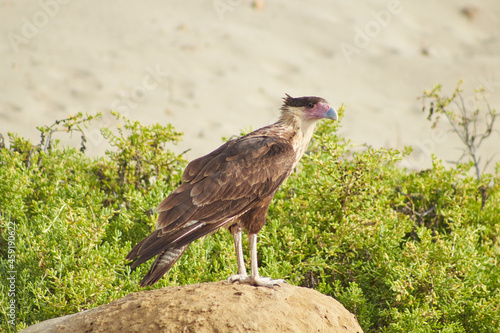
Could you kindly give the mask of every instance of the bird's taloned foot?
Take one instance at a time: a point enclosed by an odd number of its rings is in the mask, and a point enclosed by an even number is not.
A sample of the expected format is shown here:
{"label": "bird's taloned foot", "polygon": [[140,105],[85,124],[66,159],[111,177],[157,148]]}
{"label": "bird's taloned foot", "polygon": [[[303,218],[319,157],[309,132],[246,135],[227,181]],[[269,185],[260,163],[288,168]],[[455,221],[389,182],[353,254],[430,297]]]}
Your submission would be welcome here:
{"label": "bird's taloned foot", "polygon": [[235,274],[237,275],[232,275],[227,278],[226,282],[231,284],[238,281],[238,282],[243,283],[250,283],[250,277],[246,274]]}
{"label": "bird's taloned foot", "polygon": [[281,284],[287,283],[285,280],[281,279],[272,279],[268,277],[262,277],[258,276],[260,277],[250,277],[250,281],[248,282],[252,285],[257,286],[262,286],[270,288],[274,288],[276,286],[281,286]]}
{"label": "bird's taloned foot", "polygon": [[281,279],[276,279],[274,280],[270,278],[266,277],[252,277],[245,274],[246,275],[240,274],[236,274],[238,275],[233,275],[229,277],[226,281],[229,283],[240,282],[238,283],[249,284],[255,286],[262,286],[270,288],[274,288],[276,286],[281,286],[281,284],[286,283],[287,283],[285,280]]}

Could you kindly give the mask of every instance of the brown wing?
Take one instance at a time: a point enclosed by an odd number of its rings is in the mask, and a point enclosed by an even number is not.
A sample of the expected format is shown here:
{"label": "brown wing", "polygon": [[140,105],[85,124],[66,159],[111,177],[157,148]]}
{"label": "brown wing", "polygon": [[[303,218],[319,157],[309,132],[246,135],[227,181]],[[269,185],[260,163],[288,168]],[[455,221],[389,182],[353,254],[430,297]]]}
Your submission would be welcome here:
{"label": "brown wing", "polygon": [[208,223],[216,223],[239,215],[250,208],[252,204],[270,195],[289,176],[294,161],[295,153],[291,145],[278,137],[258,136],[254,137],[250,136],[241,138],[227,143],[212,153],[190,163],[187,167],[183,176],[184,182],[161,203],[157,209],[160,214],[157,224],[158,229],[165,228],[169,230],[176,229],[191,221],[196,221]]}
{"label": "brown wing", "polygon": [[161,202],[157,209],[159,213],[157,230],[137,244],[128,255],[127,259],[132,260],[138,258],[133,268],[160,253],[170,253],[219,228],[249,210],[260,201],[270,196],[290,174],[294,162],[295,152],[289,143],[277,136],[262,136],[251,134],[242,138],[228,142],[210,154],[190,163],[183,174],[183,183],[165,199]]}

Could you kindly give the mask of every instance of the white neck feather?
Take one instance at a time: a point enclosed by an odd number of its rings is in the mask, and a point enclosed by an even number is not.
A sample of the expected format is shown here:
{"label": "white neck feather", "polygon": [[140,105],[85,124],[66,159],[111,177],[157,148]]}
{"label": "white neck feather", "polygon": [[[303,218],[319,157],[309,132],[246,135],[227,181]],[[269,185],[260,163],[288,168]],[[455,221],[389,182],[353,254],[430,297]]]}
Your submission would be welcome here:
{"label": "white neck feather", "polygon": [[297,131],[294,140],[294,148],[296,152],[297,156],[296,155],[295,165],[297,164],[304,154],[308,147],[313,135],[316,123],[316,120],[304,120],[299,118],[299,126],[300,130]]}
{"label": "white neck feather", "polygon": [[318,119],[304,119],[302,110],[295,108],[289,108],[283,112],[280,119],[276,125],[281,126],[289,133],[294,133],[291,138],[292,144],[296,153],[296,157],[294,167],[299,161],[307,149],[312,138],[317,120]]}

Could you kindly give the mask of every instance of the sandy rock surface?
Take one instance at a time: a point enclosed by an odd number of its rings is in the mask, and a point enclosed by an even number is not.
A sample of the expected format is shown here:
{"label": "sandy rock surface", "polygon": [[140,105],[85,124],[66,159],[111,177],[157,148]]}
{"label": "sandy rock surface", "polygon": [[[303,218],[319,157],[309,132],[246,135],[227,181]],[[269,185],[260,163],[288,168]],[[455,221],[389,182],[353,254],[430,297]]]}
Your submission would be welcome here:
{"label": "sandy rock surface", "polygon": [[36,324],[22,331],[24,333],[77,332],[246,332],[363,332],[354,315],[349,312],[336,300],[311,289],[289,285],[270,289],[237,284],[229,285],[225,282],[218,282],[166,288],[135,293],[102,306],[75,314],[49,320]]}

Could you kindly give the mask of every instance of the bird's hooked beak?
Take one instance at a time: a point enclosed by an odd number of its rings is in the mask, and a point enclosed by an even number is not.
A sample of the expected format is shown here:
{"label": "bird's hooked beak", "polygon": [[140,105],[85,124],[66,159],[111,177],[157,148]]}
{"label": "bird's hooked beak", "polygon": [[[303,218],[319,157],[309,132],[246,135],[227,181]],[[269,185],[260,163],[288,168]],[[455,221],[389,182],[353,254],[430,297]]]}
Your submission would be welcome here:
{"label": "bird's hooked beak", "polygon": [[336,110],[331,107],[330,107],[326,114],[325,113],[325,118],[331,119],[337,121],[338,119],[338,115],[336,111]]}

